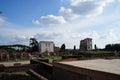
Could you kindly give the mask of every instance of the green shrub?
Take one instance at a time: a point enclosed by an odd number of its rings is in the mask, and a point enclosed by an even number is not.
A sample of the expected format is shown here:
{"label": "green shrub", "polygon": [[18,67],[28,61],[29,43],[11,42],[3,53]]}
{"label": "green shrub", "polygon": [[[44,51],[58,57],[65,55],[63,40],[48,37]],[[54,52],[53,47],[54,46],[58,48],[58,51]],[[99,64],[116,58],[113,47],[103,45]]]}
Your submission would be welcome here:
{"label": "green shrub", "polygon": [[85,57],[89,57],[89,58],[93,57],[97,57],[101,58],[114,56],[115,54],[113,52],[107,51],[92,51],[90,52],[84,53],[83,56]]}
{"label": "green shrub", "polygon": [[34,60],[30,60],[30,64],[38,64],[40,62],[36,59],[32,59]]}
{"label": "green shrub", "polygon": [[73,54],[70,54],[62,56],[62,59],[73,58],[81,58],[82,56],[81,55]]}

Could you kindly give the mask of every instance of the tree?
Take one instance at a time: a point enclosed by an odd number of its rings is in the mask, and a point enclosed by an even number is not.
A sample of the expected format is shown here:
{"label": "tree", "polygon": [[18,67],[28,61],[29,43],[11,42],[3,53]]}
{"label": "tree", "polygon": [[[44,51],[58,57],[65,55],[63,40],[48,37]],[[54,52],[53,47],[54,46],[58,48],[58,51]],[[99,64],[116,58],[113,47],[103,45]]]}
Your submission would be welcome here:
{"label": "tree", "polygon": [[76,53],[76,45],[74,45],[73,52],[73,54]]}
{"label": "tree", "polygon": [[115,44],[112,46],[114,51],[120,51],[120,44]]}
{"label": "tree", "polygon": [[[15,52],[16,51],[22,52],[25,51],[24,49],[26,48],[29,48],[30,47],[22,44],[14,44],[14,45],[0,45],[0,49],[4,49],[7,50],[9,53],[10,51],[14,51]],[[26,50],[26,51],[28,51]]]}
{"label": "tree", "polygon": [[74,45],[74,52],[76,49],[76,45]]}
{"label": "tree", "polygon": [[112,51],[120,51],[120,44],[108,44],[105,46],[105,50]]}
{"label": "tree", "polygon": [[105,47],[105,50],[112,51],[112,45],[111,44],[107,44]]}
{"label": "tree", "polygon": [[65,44],[62,44],[61,49],[60,47],[60,52],[65,52]]}
{"label": "tree", "polygon": [[38,51],[38,41],[34,38],[30,38],[30,48],[32,52],[37,51]]}
{"label": "tree", "polygon": [[95,50],[98,50],[98,46],[97,48],[96,43],[94,46]]}

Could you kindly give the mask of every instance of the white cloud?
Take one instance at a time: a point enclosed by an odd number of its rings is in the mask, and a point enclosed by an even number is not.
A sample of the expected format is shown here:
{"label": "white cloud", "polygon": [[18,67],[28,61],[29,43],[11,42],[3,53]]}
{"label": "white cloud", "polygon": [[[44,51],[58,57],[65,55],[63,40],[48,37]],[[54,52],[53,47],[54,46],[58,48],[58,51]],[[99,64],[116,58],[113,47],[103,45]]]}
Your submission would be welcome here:
{"label": "white cloud", "polygon": [[0,17],[0,24],[1,24],[6,21],[4,19]]}
{"label": "white cloud", "polygon": [[22,36],[18,35],[17,36],[13,36],[3,35],[5,36],[0,36],[2,39],[0,41],[0,45],[3,45],[8,44],[6,45],[13,44],[23,44],[28,45],[29,39],[27,36],[23,36],[22,34]]}
{"label": "white cloud", "polygon": [[[27,42],[29,45],[29,42],[28,37],[34,37],[39,41],[43,40],[47,40],[54,41],[55,45],[60,46],[64,43],[66,44],[67,48],[73,48],[73,47],[75,44],[78,48],[79,46],[81,38],[82,39],[89,37],[93,38],[93,45],[96,44],[97,44],[98,47],[102,47],[103,48],[105,44],[110,43],[114,42],[112,41],[118,42],[120,39],[119,35],[115,35],[120,33],[119,28],[120,24],[119,23],[120,18],[119,15],[119,8],[116,8],[116,12],[115,13],[115,8],[108,8],[112,6],[110,6],[105,9],[108,9],[104,15],[96,16],[103,12],[104,8],[108,3],[112,2],[112,0],[73,0],[69,0],[70,2],[70,3],[69,7],[61,7],[59,11],[61,16],[48,15],[46,16],[41,16],[40,19],[32,21],[36,24],[46,24],[50,25],[53,24],[57,24],[55,25],[50,26],[42,25],[46,27],[35,27],[37,26],[30,28],[32,27],[28,27],[22,26],[22,29],[18,28],[18,26],[9,24],[6,24],[8,25],[1,28],[0,29],[0,35],[2,35],[4,36],[4,40],[3,41],[1,36],[0,39],[1,43],[6,42],[13,44],[11,43],[23,43]],[[66,23],[66,22],[64,18],[72,19],[77,18],[76,20],[69,20],[71,21]],[[117,28],[114,32],[113,30],[108,31],[108,29],[111,29],[116,27]],[[97,17],[84,18],[84,16],[95,16]],[[83,13],[81,10],[84,8]],[[82,16],[79,19],[78,17]],[[87,6],[88,4],[88,8],[86,8]],[[21,36],[23,35],[27,35],[25,36]],[[65,1],[63,0],[62,0],[63,2]],[[120,4],[116,3],[118,4],[117,6]],[[67,24],[62,24],[65,23]],[[111,12],[112,11],[114,12]],[[61,24],[63,25],[60,25]]]}
{"label": "white cloud", "polygon": [[79,16],[83,16],[87,17],[96,16],[102,13],[104,9],[107,4],[114,1],[115,0],[68,0],[70,3],[70,7],[69,8],[65,8],[65,7],[60,8],[60,14],[64,16],[66,15],[66,17],[71,18],[72,18],[77,15],[77,18]]}
{"label": "white cloud", "polygon": [[60,33],[50,32],[40,32],[42,33],[38,33],[34,35],[34,39],[35,38],[39,40],[53,40],[59,38],[60,38],[61,34]]}
{"label": "white cloud", "polygon": [[99,39],[100,35],[94,30],[92,31],[90,31],[82,33],[78,33],[71,35],[71,38],[78,38],[82,40],[82,39],[90,37],[89,38]]}
{"label": "white cloud", "polygon": [[26,36],[22,36],[24,35],[20,36],[16,36],[12,38],[14,39],[10,42],[15,43],[21,43],[26,42],[30,39]]}
{"label": "white cloud", "polygon": [[59,11],[61,13],[59,14],[65,17],[65,18],[69,18],[74,19],[80,16],[78,15],[73,13],[71,9],[69,8],[65,9],[67,8],[61,7]]}
{"label": "white cloud", "polygon": [[104,32],[107,32],[103,34],[99,34],[99,38],[95,39],[94,38],[94,43],[98,45],[99,48],[104,48],[106,44],[114,44],[118,42],[119,42],[120,39],[119,36],[118,37],[116,31],[113,30],[115,29],[111,29]]}
{"label": "white cloud", "polygon": [[[95,43],[98,47],[99,48],[104,48],[106,44],[113,44],[119,42],[120,39],[119,36],[118,37],[116,31],[112,30],[114,29],[111,29],[104,32],[107,32],[103,34],[101,33],[97,33],[100,32],[95,30],[86,32],[78,33],[70,34],[71,36],[69,39],[74,42],[72,42],[72,43],[77,45],[78,46],[80,45],[78,44],[80,40],[90,37],[88,38],[92,38],[93,42],[93,48]],[[76,43],[77,41],[77,44]]]}
{"label": "white cloud", "polygon": [[106,2],[104,3],[109,2],[113,2],[115,0],[67,0],[71,2],[69,3],[73,6],[79,5],[79,3],[86,2],[93,2],[94,3],[95,2],[102,3]]}
{"label": "white cloud", "polygon": [[62,24],[66,23],[66,20],[65,22],[64,17],[60,16],[48,15],[46,16],[41,16],[39,20],[34,20],[33,22],[36,24]]}
{"label": "white cloud", "polygon": [[102,36],[101,35],[101,39],[103,39],[109,42],[112,42],[118,40],[120,38],[114,33],[116,32],[112,29],[111,29],[107,31],[107,33]]}

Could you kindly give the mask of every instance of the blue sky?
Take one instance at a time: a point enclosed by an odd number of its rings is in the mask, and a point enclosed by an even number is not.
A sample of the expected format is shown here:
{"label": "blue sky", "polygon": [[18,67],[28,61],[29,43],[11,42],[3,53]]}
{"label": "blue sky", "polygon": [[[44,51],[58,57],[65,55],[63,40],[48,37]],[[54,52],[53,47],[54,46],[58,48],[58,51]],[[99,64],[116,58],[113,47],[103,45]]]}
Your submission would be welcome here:
{"label": "blue sky", "polygon": [[120,34],[119,36],[120,30],[120,5],[120,0],[0,0],[0,11],[2,11],[2,14],[0,14],[0,45],[7,44],[24,44],[28,45],[29,43],[29,38],[33,37],[37,39],[39,41],[44,41],[42,40],[49,41],[54,41],[55,45],[60,47],[63,43],[65,43],[67,48],[73,48],[74,44],[75,45],[79,48],[80,40],[89,37],[93,39],[93,45],[95,44],[100,48],[104,48],[106,44],[120,43]]}

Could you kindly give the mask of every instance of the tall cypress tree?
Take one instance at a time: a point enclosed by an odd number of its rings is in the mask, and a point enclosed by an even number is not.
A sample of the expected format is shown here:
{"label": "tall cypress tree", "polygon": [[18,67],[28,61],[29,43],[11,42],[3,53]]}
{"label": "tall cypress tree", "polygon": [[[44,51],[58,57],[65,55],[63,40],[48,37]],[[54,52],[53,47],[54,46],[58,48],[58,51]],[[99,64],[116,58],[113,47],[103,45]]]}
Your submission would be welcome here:
{"label": "tall cypress tree", "polygon": [[62,44],[61,49],[60,47],[60,52],[65,52],[65,44]]}

